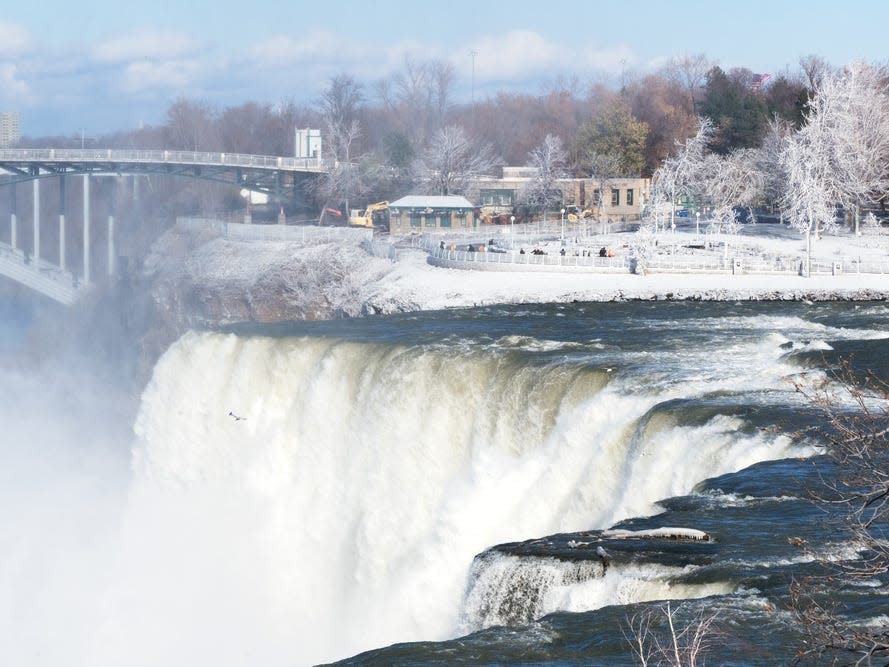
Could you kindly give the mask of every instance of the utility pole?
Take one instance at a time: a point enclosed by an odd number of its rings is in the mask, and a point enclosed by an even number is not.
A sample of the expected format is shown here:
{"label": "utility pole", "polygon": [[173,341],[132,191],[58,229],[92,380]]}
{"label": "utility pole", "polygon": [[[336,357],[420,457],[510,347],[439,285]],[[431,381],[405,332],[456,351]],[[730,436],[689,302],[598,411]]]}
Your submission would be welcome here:
{"label": "utility pole", "polygon": [[471,87],[471,122],[473,135],[475,132],[475,103],[474,99],[475,77],[475,62],[479,52],[471,49],[470,54],[472,62]]}
{"label": "utility pole", "polygon": [[475,76],[475,62],[478,55],[478,51],[472,50],[470,54],[472,61],[471,89],[471,103],[474,108],[474,98]]}

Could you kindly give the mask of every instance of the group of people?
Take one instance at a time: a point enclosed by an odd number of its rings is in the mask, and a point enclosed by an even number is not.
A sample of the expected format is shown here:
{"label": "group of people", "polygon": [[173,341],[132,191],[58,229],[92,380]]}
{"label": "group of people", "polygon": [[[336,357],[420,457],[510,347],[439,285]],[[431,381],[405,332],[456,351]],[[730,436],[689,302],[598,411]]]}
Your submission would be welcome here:
{"label": "group of people", "polygon": [[[467,252],[485,252],[487,249],[484,243],[480,243],[475,245],[470,243],[467,246]],[[614,257],[615,254],[613,250],[603,246],[598,250],[598,257]],[[545,255],[547,254],[541,247],[536,247],[529,253],[533,255]],[[581,255],[584,257],[593,257],[596,251],[589,249],[583,249]],[[453,243],[447,246],[447,250],[456,250],[457,248]],[[442,250],[446,249],[445,241],[441,240],[439,246]],[[564,247],[560,249],[560,255],[565,256],[567,253]],[[527,254],[523,246],[519,251],[519,255]],[[493,247],[494,241],[493,239],[487,244]],[[578,255],[576,249],[574,255]]]}

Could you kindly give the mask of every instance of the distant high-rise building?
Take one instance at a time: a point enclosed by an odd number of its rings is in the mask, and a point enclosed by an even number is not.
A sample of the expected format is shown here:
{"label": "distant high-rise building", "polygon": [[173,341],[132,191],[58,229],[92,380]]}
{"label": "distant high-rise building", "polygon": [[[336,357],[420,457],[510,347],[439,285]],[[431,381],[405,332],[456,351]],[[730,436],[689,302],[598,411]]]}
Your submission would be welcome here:
{"label": "distant high-rise building", "polygon": [[16,144],[20,141],[19,116],[18,112],[0,112],[0,147],[8,147]]}

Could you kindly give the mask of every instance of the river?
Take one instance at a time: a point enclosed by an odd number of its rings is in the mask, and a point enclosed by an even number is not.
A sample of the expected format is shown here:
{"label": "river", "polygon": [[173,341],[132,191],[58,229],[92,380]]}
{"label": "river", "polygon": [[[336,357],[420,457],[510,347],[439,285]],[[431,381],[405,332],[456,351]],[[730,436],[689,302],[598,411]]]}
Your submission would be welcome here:
{"label": "river", "polygon": [[[735,629],[713,662],[772,665],[793,654],[787,619],[775,613],[794,568],[806,562],[787,540],[800,535],[829,555],[850,551],[817,520],[805,489],[819,482],[809,459],[817,446],[791,434],[818,419],[788,379],[822,374],[824,366],[847,354],[886,376],[889,309],[881,303],[641,303],[514,306],[190,332],[167,349],[138,397],[61,368],[40,375],[10,370],[0,383],[4,438],[0,519],[0,644],[9,647],[9,664],[126,665],[295,665],[349,659],[353,664],[634,664],[621,625],[646,600],[705,599]],[[603,565],[584,548],[614,524],[635,530],[677,526],[709,532],[713,541],[679,550],[646,542],[643,558],[629,548]]]}

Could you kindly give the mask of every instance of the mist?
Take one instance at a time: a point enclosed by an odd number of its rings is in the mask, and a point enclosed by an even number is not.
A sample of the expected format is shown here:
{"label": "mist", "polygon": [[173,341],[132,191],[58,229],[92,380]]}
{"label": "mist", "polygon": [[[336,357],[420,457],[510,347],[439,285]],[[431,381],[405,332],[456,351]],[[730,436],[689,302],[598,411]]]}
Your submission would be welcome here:
{"label": "mist", "polygon": [[33,372],[6,368],[0,378],[0,419],[3,435],[0,450],[0,640],[8,664],[33,665],[88,664],[94,630],[102,618],[103,588],[112,564],[129,477],[129,447],[125,410],[115,392],[82,376],[69,376],[62,370],[41,369]]}

